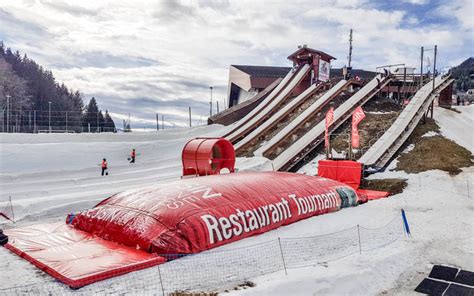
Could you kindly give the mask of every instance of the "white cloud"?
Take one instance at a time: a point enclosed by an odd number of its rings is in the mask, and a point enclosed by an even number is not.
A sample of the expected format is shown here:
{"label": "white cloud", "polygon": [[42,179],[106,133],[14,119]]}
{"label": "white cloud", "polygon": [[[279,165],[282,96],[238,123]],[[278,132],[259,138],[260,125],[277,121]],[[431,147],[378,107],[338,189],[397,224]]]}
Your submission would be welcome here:
{"label": "white cloud", "polygon": [[424,5],[429,3],[429,0],[402,0],[402,2],[404,2],[417,5]]}
{"label": "white cloud", "polygon": [[403,9],[385,10],[366,0],[319,0],[316,6],[312,0],[284,1],[217,0],[155,1],[142,0],[130,1],[39,1],[22,1],[0,0],[0,27],[8,29],[0,31],[0,39],[4,39],[6,45],[24,52],[54,72],[56,78],[71,87],[79,89],[88,96],[97,96],[100,106],[116,114],[127,114],[130,110],[134,116],[150,120],[156,112],[168,114],[172,118],[186,122],[188,104],[197,110],[195,116],[208,115],[209,85],[215,86],[214,98],[224,102],[229,64],[243,64],[290,65],[286,58],[300,43],[323,50],[339,58],[333,65],[342,67],[346,62],[349,28],[354,28],[354,67],[372,69],[381,64],[404,62],[413,65],[418,65],[419,46],[438,44],[440,51],[440,60],[448,65],[472,53],[472,19],[469,14],[472,3],[459,1],[443,6],[443,17],[453,16],[461,26],[454,32],[450,26],[433,24],[423,25],[418,17]]}

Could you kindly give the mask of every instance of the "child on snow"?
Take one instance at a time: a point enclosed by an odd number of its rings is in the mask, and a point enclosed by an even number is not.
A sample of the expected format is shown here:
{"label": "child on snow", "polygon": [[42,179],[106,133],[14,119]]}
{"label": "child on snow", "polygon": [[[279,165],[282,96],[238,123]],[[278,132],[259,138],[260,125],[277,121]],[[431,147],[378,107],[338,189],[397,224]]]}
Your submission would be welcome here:
{"label": "child on snow", "polygon": [[130,163],[135,163],[136,153],[135,149],[132,149],[132,151],[130,155]]}
{"label": "child on snow", "polygon": [[101,174],[103,177],[105,172],[105,175],[108,175],[108,164],[105,158],[103,158],[101,165],[102,172]]}

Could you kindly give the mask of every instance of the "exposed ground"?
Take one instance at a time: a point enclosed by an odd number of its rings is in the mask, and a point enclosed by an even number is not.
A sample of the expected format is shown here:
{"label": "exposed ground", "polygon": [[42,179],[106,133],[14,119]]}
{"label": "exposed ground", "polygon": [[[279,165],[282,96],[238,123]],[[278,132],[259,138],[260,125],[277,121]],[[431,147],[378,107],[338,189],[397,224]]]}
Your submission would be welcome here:
{"label": "exposed ground", "polygon": [[400,193],[404,192],[403,191],[407,186],[407,179],[397,178],[390,178],[388,179],[369,179],[371,180],[364,179],[361,185],[361,188],[366,189],[376,190],[389,192],[391,196]]}
{"label": "exposed ground", "polygon": [[[363,107],[366,117],[359,123],[360,147],[358,150],[353,149],[354,155],[354,159],[358,158],[387,130],[396,118],[401,110],[401,106],[386,98],[382,97],[379,97],[371,100],[366,104]],[[332,149],[339,153],[347,153],[349,148],[350,126],[350,122],[347,122],[339,128],[332,134],[331,145]]]}
{"label": "exposed ground", "polygon": [[401,153],[398,159],[397,170],[402,170],[409,173],[416,173],[438,169],[447,172],[452,175],[457,175],[462,171],[461,168],[472,166],[474,158],[470,151],[451,140],[444,137],[439,133],[440,129],[438,125],[434,120],[427,118],[426,123],[421,122],[416,128],[403,147],[407,148],[410,144],[415,146],[407,153]]}

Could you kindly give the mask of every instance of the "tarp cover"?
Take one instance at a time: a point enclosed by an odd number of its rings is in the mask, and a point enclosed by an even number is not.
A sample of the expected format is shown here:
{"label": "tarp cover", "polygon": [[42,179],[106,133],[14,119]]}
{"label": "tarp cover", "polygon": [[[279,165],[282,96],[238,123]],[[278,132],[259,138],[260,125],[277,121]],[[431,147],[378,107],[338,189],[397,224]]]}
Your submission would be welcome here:
{"label": "tarp cover", "polygon": [[364,189],[357,189],[356,191],[360,199],[369,200],[374,200],[384,198],[389,196],[389,192],[381,191],[370,190]]}
{"label": "tarp cover", "polygon": [[162,254],[184,254],[195,253],[286,225],[308,217],[335,211],[344,206],[358,205],[357,195],[351,188],[339,182],[323,178],[291,173],[275,172],[255,172],[210,176],[182,180],[164,185],[159,185],[123,192],[110,197],[91,209],[76,215],[72,223],[75,227],[108,240],[112,240],[134,248]]}
{"label": "tarp cover", "polygon": [[12,229],[5,231],[9,237],[10,241],[5,247],[34,264],[40,269],[48,273],[62,282],[74,288],[80,287],[101,280],[129,272],[163,263],[165,259],[156,255],[124,246],[117,243],[99,238],[60,222],[60,223],[41,224],[22,228]]}

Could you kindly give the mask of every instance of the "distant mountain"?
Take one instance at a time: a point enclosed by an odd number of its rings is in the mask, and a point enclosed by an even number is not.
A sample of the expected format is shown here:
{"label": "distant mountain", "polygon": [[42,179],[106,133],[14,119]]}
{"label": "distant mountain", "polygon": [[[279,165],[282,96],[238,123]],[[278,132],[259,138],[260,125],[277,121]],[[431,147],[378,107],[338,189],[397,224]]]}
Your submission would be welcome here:
{"label": "distant mountain", "polygon": [[470,89],[474,88],[474,57],[470,57],[457,66],[452,68],[450,72],[452,77],[456,79],[455,85],[455,89],[459,91],[466,91]]}

